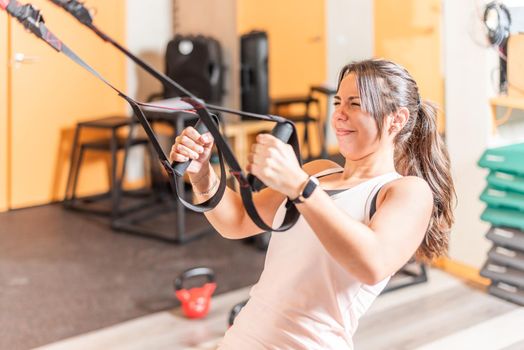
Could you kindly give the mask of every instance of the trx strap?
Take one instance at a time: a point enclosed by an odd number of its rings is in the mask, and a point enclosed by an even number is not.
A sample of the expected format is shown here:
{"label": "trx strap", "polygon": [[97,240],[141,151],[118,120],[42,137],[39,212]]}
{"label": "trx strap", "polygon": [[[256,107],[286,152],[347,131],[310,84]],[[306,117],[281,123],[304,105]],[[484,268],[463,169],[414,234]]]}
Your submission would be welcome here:
{"label": "trx strap", "polygon": [[[159,157],[161,163],[169,175],[171,185],[183,205],[189,209],[198,212],[204,212],[212,209],[218,204],[224,193],[226,185],[226,179],[224,161],[228,164],[231,173],[239,183],[240,194],[247,213],[256,225],[263,230],[281,232],[287,230],[295,224],[299,217],[299,212],[289,199],[286,204],[287,211],[282,225],[275,229],[265,223],[260,217],[253,203],[252,191],[260,189],[260,182],[252,176],[246,177],[227,142],[218,129],[217,122],[209,112],[208,108],[213,110],[277,122],[272,134],[281,139],[289,140],[300,163],[301,159],[297,135],[294,124],[285,118],[269,115],[262,115],[233,110],[211,105],[207,105],[168,77],[157,71],[130,53],[130,57],[149,72],[162,81],[176,88],[189,97],[184,97],[178,102],[177,107],[168,107],[138,102],[125,94],[114,86],[79,57],[53,34],[47,28],[39,11],[29,4],[21,5],[15,0],[0,0],[0,7],[17,20],[28,30],[47,43],[57,51],[62,53],[94,75],[111,88],[129,103],[146,133]],[[214,138],[220,160],[221,176],[218,191],[213,197],[198,205],[192,204],[182,199],[179,194],[183,189],[179,189],[174,177],[182,176],[189,163],[171,163],[161,147],[155,135],[140,106],[145,107],[196,114],[199,119],[196,130],[203,130],[202,126],[208,129]],[[83,14],[81,23],[91,23],[90,16]],[[109,42],[116,43],[100,32]],[[129,52],[118,45],[126,54]]]}

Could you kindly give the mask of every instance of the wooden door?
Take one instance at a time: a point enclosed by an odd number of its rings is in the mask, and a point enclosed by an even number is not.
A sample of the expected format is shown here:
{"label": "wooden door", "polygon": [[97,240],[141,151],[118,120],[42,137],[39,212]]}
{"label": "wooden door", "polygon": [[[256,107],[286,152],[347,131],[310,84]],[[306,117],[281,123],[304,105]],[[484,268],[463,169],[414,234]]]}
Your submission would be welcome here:
{"label": "wooden door", "polygon": [[442,15],[441,0],[375,0],[374,14],[375,26],[375,56],[390,59],[406,67],[414,77],[418,84],[423,98],[431,100],[439,104],[441,111],[439,115],[439,131],[444,132],[444,88],[443,65],[441,47],[441,33]]}
{"label": "wooden door", "polygon": [[[123,115],[126,110],[125,103],[110,89],[65,56],[54,51],[42,41],[23,29],[21,25],[10,18],[9,53],[9,94],[8,137],[9,161],[7,165],[7,178],[10,191],[7,199],[9,209],[46,203],[63,198],[75,122],[111,115]],[[48,28],[81,57],[117,86],[125,90],[125,58],[111,46],[105,43],[70,15],[47,0],[32,0],[33,4],[42,10]],[[95,25],[122,43],[125,36],[125,0],[89,0],[87,5],[96,9]],[[89,193],[104,190],[108,185],[106,164],[98,158],[89,158],[80,180],[81,191]]]}

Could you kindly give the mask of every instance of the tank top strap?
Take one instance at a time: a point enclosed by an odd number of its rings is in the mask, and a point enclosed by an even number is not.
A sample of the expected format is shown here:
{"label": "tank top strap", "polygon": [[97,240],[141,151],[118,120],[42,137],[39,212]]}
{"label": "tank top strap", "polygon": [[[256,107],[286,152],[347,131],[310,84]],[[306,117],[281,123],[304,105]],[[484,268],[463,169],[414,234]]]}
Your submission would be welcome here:
{"label": "tank top strap", "polygon": [[336,167],[338,168],[331,168],[323,170],[313,175],[314,176],[317,178],[319,178],[330,175],[336,173],[341,172],[345,169],[341,167]]}
{"label": "tank top strap", "polygon": [[384,185],[392,181],[402,177],[403,176],[396,172],[392,172],[383,175],[376,178],[376,182],[374,183],[365,203],[365,212],[366,224],[368,224],[371,219],[371,208],[373,204],[373,200],[377,197],[378,193]]}

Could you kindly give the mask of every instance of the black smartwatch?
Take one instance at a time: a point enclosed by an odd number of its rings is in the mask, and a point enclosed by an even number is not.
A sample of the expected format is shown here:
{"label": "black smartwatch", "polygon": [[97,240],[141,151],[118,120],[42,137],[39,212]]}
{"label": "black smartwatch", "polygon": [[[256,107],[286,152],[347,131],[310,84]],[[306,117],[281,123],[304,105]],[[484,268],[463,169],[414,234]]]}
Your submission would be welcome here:
{"label": "black smartwatch", "polygon": [[291,200],[293,204],[298,204],[303,203],[306,199],[310,197],[313,192],[317,187],[319,185],[319,181],[316,177],[312,176],[310,176],[307,181],[305,185],[300,193],[297,198]]}

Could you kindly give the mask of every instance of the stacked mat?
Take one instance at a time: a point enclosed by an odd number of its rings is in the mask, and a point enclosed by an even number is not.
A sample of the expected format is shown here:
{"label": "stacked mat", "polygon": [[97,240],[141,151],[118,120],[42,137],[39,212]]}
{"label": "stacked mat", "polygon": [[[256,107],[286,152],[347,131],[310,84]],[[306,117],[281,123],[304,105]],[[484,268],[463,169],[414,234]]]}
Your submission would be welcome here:
{"label": "stacked mat", "polygon": [[487,185],[480,198],[487,206],[481,216],[482,221],[490,222],[492,226],[485,237],[494,243],[488,254],[488,258],[480,273],[483,276],[489,278],[492,282],[489,288],[489,293],[524,306],[524,144],[516,144],[498,148],[489,149],[485,151],[478,163],[479,166],[490,170],[487,180]]}

